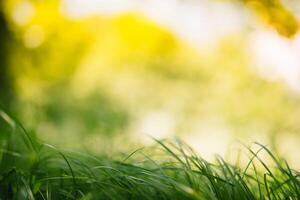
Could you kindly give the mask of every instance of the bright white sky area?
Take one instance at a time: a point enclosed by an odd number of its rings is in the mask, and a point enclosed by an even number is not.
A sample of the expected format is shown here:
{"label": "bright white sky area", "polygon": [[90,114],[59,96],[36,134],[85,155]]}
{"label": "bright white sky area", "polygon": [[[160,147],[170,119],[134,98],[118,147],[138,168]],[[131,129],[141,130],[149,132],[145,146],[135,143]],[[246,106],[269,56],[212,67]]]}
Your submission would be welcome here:
{"label": "bright white sky area", "polygon": [[223,3],[212,3],[206,0],[192,1],[168,0],[105,0],[64,0],[62,6],[63,12],[68,16],[74,18],[83,17],[92,15],[103,14],[111,15],[131,11],[142,13],[159,24],[168,28],[181,37],[198,46],[210,45],[216,41],[216,39],[229,33],[241,31],[245,28],[245,20],[240,6],[235,4]]}
{"label": "bright white sky area", "polygon": [[244,33],[249,28],[253,30],[247,35],[249,42],[249,49],[255,63],[258,67],[258,71],[264,78],[272,80],[277,79],[283,79],[295,92],[300,92],[300,33],[293,39],[287,39],[279,35],[274,31],[268,30],[262,26],[258,26],[251,20],[251,16],[245,8],[238,4],[204,0],[191,1],[169,0],[88,0],[64,0],[62,4],[62,12],[67,16],[73,18],[80,18],[95,15],[111,15],[134,11],[142,13],[157,23],[169,29],[179,37],[185,40],[196,47],[203,49],[211,49],[220,38],[233,33]]}

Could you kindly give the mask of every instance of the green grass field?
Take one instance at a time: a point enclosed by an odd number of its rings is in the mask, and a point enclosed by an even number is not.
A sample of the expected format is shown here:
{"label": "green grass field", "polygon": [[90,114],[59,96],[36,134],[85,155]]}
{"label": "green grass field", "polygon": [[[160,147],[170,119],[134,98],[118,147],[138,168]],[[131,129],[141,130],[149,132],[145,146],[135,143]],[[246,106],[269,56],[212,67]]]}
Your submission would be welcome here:
{"label": "green grass field", "polygon": [[[0,199],[113,199],[186,199],[213,200],[218,199],[222,200],[265,199],[283,199],[292,200],[300,199],[300,172],[292,169],[284,160],[280,159],[264,146],[259,144],[255,144],[259,149],[255,151],[245,147],[245,151],[250,155],[248,163],[244,167],[231,165],[220,157],[216,157],[216,163],[210,163],[200,157],[187,145],[181,141],[157,141],[156,145],[137,150],[127,155],[120,155],[112,158],[105,156],[98,156],[75,152],[62,151],[31,136],[20,123],[1,111],[0,126],[1,130],[0,169]],[[260,156],[261,151],[267,153],[273,164],[267,164]]]}

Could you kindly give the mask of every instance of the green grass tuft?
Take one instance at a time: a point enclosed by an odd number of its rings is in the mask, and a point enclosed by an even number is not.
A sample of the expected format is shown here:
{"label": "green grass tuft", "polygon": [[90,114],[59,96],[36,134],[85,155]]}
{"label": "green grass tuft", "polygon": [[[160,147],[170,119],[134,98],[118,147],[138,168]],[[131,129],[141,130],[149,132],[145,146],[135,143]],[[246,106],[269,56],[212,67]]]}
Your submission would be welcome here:
{"label": "green grass tuft", "polygon": [[[264,199],[273,200],[286,199],[293,200],[300,199],[300,173],[292,169],[287,162],[278,158],[266,147],[257,143],[259,150],[255,151],[250,148],[247,149],[251,156],[248,163],[245,167],[231,165],[221,157],[217,157],[215,163],[210,163],[203,159],[187,145],[181,141],[166,141],[156,140],[157,145],[147,148],[140,149],[120,159],[113,159],[102,156],[94,156],[81,153],[62,151],[48,144],[43,143],[31,137],[23,126],[1,111],[0,131],[0,199],[82,199],[88,200],[93,199],[168,199],[223,200]],[[266,152],[275,165],[270,166],[259,156],[259,152]],[[258,169],[260,165],[263,169]]]}

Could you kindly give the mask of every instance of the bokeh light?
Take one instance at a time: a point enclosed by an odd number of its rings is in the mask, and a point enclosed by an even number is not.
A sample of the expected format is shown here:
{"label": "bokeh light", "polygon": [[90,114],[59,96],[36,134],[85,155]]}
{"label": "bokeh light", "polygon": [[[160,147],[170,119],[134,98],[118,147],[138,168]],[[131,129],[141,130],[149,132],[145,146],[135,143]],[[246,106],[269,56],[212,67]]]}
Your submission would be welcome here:
{"label": "bokeh light", "polygon": [[[300,2],[294,1],[264,0],[213,1],[207,0],[163,0],[125,0],[98,1],[92,0],[62,0],[46,1],[12,0],[3,2],[2,14],[4,20],[1,27],[7,31],[2,42],[6,43],[1,50],[5,58],[1,62],[4,78],[0,79],[5,86],[1,99],[11,112],[15,113],[21,121],[41,139],[64,148],[83,149],[94,152],[109,151],[129,151],[140,145],[149,145],[152,141],[151,136],[158,139],[177,137],[181,138],[197,150],[200,154],[209,159],[216,153],[223,155],[233,143],[242,142],[247,144],[257,141],[270,145],[294,164],[300,166],[298,156],[300,140],[300,98],[300,33],[298,33]],[[4,93],[11,90],[8,96]]]}

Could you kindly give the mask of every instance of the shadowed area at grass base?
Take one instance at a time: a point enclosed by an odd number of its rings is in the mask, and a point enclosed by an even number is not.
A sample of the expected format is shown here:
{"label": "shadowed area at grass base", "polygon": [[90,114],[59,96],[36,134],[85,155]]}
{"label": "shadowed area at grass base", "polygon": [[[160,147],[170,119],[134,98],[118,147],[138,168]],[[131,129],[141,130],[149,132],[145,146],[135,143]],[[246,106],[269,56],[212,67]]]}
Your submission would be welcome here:
{"label": "shadowed area at grass base", "polygon": [[[115,155],[115,157],[97,156],[76,152],[63,151],[49,144],[43,143],[32,137],[20,123],[1,111],[0,116],[1,139],[0,160],[0,199],[7,199],[205,199],[209,200],[222,199],[299,199],[300,180],[298,171],[291,169],[285,161],[280,159],[264,146],[257,143],[258,151],[250,148],[244,148],[249,154],[248,163],[243,167],[226,162],[220,157],[216,157],[216,163],[210,163],[200,157],[190,147],[180,140],[170,141],[156,140],[156,145],[139,149],[128,155]],[[260,152],[265,152],[271,159],[273,164],[266,163],[260,156]]]}

